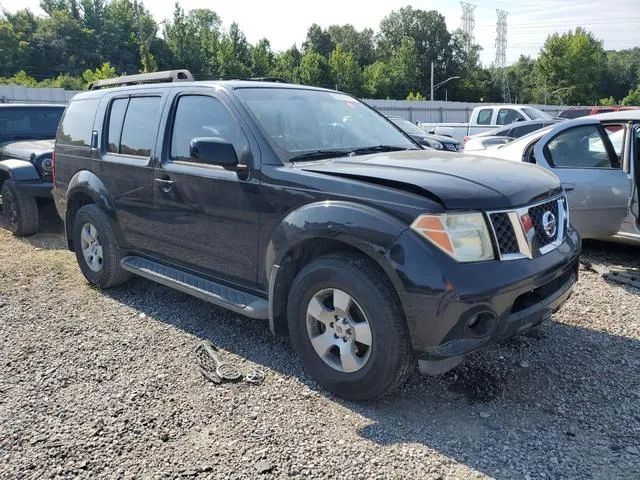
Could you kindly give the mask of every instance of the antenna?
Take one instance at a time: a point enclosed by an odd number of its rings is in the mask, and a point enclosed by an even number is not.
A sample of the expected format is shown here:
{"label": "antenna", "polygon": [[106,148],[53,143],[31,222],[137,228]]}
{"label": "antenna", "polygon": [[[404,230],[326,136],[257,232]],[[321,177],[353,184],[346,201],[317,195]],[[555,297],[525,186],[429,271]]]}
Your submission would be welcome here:
{"label": "antenna", "polygon": [[506,102],[510,102],[510,94],[506,69],[507,30],[507,20],[508,12],[503,10],[497,9],[496,40],[496,53],[494,65],[496,69],[498,69],[502,79],[503,100]]}
{"label": "antenna", "polygon": [[466,35],[470,44],[474,42],[474,26],[475,28],[474,11],[477,6],[470,3],[464,2],[460,2],[463,12],[461,19],[462,23],[462,30]]}

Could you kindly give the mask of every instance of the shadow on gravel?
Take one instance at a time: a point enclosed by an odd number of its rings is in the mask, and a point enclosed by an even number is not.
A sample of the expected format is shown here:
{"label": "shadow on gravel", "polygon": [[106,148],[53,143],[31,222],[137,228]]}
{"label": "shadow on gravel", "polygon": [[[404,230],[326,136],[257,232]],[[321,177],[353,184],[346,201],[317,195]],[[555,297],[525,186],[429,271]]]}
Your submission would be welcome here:
{"label": "shadow on gravel", "polygon": [[[369,420],[357,434],[377,444],[384,445],[419,443],[494,478],[631,478],[640,466],[640,414],[637,409],[640,399],[640,340],[551,321],[544,325],[538,337],[519,336],[488,350],[472,355],[457,369],[441,377],[429,378],[415,374],[403,389],[395,395],[378,401],[360,404],[340,400],[319,389],[302,370],[288,342],[272,338],[266,322],[247,319],[143,279],[135,279],[123,287],[105,292],[110,297],[152,317],[203,339],[209,339],[223,349],[286,375],[298,378],[321,394]],[[636,266],[638,249],[622,249],[614,261],[626,267]],[[597,258],[605,253],[598,244],[587,246],[586,255]],[[197,368],[194,355],[193,369]]]}
{"label": "shadow on gravel", "polygon": [[[40,214],[39,218],[40,222],[39,232],[33,236],[20,238],[20,240],[29,244],[36,248],[40,248],[46,250],[67,250],[67,245],[64,236],[64,225],[62,221],[59,217],[53,204],[49,203],[40,205]],[[2,216],[0,214],[0,228],[5,228]]]}

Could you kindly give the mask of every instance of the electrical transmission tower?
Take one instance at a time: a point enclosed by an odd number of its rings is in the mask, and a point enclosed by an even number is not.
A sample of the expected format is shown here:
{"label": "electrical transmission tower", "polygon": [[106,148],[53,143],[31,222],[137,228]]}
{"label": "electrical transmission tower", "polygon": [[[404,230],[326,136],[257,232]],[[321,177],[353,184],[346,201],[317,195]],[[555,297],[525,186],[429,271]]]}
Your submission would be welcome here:
{"label": "electrical transmission tower", "polygon": [[463,13],[461,18],[462,24],[462,30],[467,36],[469,43],[472,44],[474,40],[474,26],[475,28],[474,11],[477,6],[466,2],[460,2],[462,9]]}
{"label": "electrical transmission tower", "polygon": [[510,94],[506,69],[507,28],[507,20],[508,12],[503,10],[497,9],[496,39],[496,45],[495,68],[499,71],[502,78],[502,82],[503,98],[505,102],[510,102]]}

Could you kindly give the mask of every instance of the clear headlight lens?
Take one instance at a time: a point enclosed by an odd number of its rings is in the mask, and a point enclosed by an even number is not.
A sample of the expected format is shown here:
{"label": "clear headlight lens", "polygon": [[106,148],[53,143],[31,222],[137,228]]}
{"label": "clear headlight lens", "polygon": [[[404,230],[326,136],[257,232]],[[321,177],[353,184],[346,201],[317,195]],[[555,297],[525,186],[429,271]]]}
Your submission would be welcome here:
{"label": "clear headlight lens", "polygon": [[411,228],[456,260],[460,262],[474,262],[494,259],[494,253],[490,235],[484,216],[479,212],[472,213],[447,213],[435,215],[427,214],[421,215],[412,223]]}
{"label": "clear headlight lens", "polygon": [[436,140],[428,139],[426,139],[426,143],[432,148],[435,149],[440,150],[444,149],[444,145],[440,142]]}

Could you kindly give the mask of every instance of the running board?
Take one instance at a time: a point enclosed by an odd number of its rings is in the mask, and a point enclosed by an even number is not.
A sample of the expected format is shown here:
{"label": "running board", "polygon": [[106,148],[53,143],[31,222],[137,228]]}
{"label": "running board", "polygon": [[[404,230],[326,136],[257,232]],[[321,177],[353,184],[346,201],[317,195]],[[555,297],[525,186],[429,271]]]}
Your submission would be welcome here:
{"label": "running board", "polygon": [[195,275],[137,256],[127,256],[121,260],[122,268],[135,274],[183,292],[254,319],[269,319],[269,314],[268,300],[211,281],[199,276]]}

